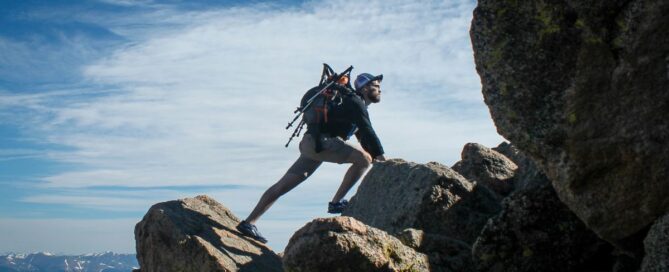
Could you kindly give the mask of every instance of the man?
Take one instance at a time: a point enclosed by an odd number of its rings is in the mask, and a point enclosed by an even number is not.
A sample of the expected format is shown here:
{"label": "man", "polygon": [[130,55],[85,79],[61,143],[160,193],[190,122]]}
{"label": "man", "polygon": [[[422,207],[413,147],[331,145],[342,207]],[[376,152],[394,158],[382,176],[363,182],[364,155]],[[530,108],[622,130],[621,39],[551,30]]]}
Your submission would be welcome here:
{"label": "man", "polygon": [[[251,214],[236,227],[241,233],[264,243],[268,242],[260,233],[254,224],[265,211],[281,196],[294,188],[309,177],[323,162],[346,163],[352,164],[346,173],[340,186],[328,206],[328,213],[341,213],[346,207],[348,202],[342,199],[371,165],[373,161],[385,161],[383,148],[371,124],[367,109],[368,104],[380,102],[381,96],[380,84],[383,79],[382,75],[374,76],[367,73],[359,74],[354,83],[355,93],[343,95],[342,104],[327,112],[327,123],[320,126],[309,126],[299,145],[300,156],[279,181],[268,189],[262,196]],[[361,144],[362,149],[347,142],[352,134],[355,134]]]}

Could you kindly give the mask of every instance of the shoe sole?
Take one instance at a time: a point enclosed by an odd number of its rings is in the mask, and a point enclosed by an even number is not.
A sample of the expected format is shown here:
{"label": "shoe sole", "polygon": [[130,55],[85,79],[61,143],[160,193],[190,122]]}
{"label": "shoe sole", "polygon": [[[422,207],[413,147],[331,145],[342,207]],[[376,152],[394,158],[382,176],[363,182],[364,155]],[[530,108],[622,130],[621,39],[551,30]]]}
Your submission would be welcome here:
{"label": "shoe sole", "polygon": [[262,243],[267,243],[267,240],[263,238],[263,239],[257,237],[252,235],[250,235],[246,233],[238,226],[235,228],[244,236],[253,239]]}

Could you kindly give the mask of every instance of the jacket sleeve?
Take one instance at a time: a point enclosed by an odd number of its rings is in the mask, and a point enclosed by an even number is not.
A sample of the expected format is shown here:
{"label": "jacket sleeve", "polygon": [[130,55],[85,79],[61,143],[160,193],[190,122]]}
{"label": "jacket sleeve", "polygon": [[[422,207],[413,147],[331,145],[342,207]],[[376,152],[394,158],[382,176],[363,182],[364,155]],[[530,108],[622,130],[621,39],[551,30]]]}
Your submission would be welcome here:
{"label": "jacket sleeve", "polygon": [[356,136],[360,142],[362,147],[373,157],[384,154],[384,151],[380,141],[375,132],[372,126],[370,121],[368,112],[364,103],[360,99],[356,99],[353,107],[350,112],[353,114],[352,119],[354,124],[358,127],[358,131],[356,132]]}

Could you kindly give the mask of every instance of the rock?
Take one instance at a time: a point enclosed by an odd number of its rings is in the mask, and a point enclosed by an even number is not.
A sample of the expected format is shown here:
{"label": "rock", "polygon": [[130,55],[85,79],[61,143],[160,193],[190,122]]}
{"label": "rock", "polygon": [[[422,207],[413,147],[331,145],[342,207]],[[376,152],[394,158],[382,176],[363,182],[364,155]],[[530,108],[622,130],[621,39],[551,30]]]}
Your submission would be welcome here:
{"label": "rock", "polygon": [[641,270],[643,272],[658,272],[662,271],[664,272],[669,271],[669,213],[656,221],[650,229],[647,236],[644,240],[645,256],[642,261]]}
{"label": "rock", "polygon": [[393,159],[383,162],[375,163],[360,185],[355,195],[342,215],[351,216],[369,225],[383,230],[389,233],[396,233],[408,228],[420,229],[428,233],[433,233],[447,236],[471,244],[475,240],[487,219],[498,212],[500,208],[499,200],[495,194],[484,186],[477,186],[446,166],[433,162],[425,164],[417,164],[398,159]]}
{"label": "rock", "polygon": [[424,238],[425,233],[423,231],[411,228],[408,228],[403,231],[396,234],[395,236],[404,244],[414,249],[418,250],[421,246],[423,244]]}
{"label": "rock", "polygon": [[504,199],[502,211],[496,216],[490,219],[474,244],[472,251],[474,260],[478,271],[557,271],[609,271],[614,261],[610,256],[611,246],[601,240],[580,221],[558,198],[551,185],[532,190],[518,191]]}
{"label": "rock", "polygon": [[665,30],[669,22],[669,1],[640,0],[538,1],[479,0],[475,10],[470,32],[477,70],[481,78],[483,94],[499,133],[532,158],[551,181],[561,200],[599,236],[616,243],[641,231],[669,210],[669,126],[669,67],[669,31]]}
{"label": "rock", "polygon": [[639,257],[633,254],[631,256],[628,251],[623,251],[616,248],[613,253],[615,257],[615,262],[610,272],[635,272],[640,271],[641,261]]}
{"label": "rock", "polygon": [[471,247],[464,242],[450,238],[446,236],[436,234],[426,233],[420,230],[412,229],[406,229],[396,235],[404,244],[418,251],[427,255],[430,265],[430,271],[435,272],[462,272],[473,271],[474,266],[472,262]]}
{"label": "rock", "polygon": [[241,221],[225,207],[207,196],[196,196],[198,197],[159,203],[152,206],[142,220],[135,226],[135,233],[137,256],[141,270],[145,272],[180,271],[281,271],[281,260],[273,251],[264,244],[241,236],[235,226]]}
{"label": "rock", "polygon": [[353,271],[429,271],[427,257],[402,244],[398,239],[378,229],[367,226],[354,218],[342,216],[329,218],[318,218],[305,225],[292,236],[284,252],[283,266],[285,271],[336,271],[340,272]]}
{"label": "rock", "polygon": [[496,151],[476,143],[467,143],[464,147],[461,156],[461,160],[453,165],[452,169],[459,173],[464,177],[471,181],[475,181],[486,186],[502,196],[508,195],[512,190],[514,186],[513,179],[518,168],[516,164],[508,158]]}
{"label": "rock", "polygon": [[537,167],[535,163],[513,145],[507,142],[504,142],[492,149],[500,153],[513,161],[518,167],[514,176],[514,190],[529,190],[544,186],[550,183],[550,181],[541,170]]}

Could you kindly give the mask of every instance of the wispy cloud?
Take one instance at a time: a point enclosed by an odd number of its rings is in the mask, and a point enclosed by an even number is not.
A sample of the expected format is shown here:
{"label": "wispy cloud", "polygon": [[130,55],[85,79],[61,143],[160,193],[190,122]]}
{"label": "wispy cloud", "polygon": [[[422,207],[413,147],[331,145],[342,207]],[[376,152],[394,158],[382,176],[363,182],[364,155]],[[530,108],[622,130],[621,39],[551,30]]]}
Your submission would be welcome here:
{"label": "wispy cloud", "polygon": [[[40,111],[53,117],[37,125],[48,142],[73,147],[74,151],[51,153],[52,158],[88,166],[88,170],[63,173],[46,179],[50,186],[79,187],[102,185],[142,186],[223,184],[243,181],[250,184],[267,184],[267,180],[282,174],[281,162],[295,158],[296,149],[283,150],[282,145],[290,134],[282,129],[302,93],[317,81],[321,62],[329,62],[339,69],[354,63],[358,72],[384,73],[384,102],[370,108],[375,125],[390,156],[401,156],[410,160],[435,160],[451,162],[457,159],[461,146],[468,141],[493,142],[501,140],[495,133],[480,95],[478,79],[474,71],[467,31],[472,5],[471,1],[410,3],[352,2],[339,1],[309,4],[302,8],[277,11],[259,8],[239,8],[204,12],[199,15],[172,14],[167,17],[183,26],[175,31],[161,30],[162,35],[119,49],[110,56],[85,68],[84,76],[99,86],[106,86],[107,95],[93,99],[69,99]],[[342,13],[340,6],[347,6],[351,13]]]}

